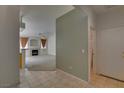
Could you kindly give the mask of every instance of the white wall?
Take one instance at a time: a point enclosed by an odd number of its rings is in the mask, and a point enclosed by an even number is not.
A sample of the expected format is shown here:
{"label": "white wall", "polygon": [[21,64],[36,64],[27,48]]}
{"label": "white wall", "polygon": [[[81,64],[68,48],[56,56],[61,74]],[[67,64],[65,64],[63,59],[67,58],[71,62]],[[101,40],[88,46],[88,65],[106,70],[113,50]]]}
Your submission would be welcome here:
{"label": "white wall", "polygon": [[24,31],[19,34],[22,36],[38,36],[39,33],[47,33],[49,37],[48,38],[48,53],[54,55],[56,54],[56,18],[61,16],[74,8],[73,6],[65,5],[64,6],[62,5],[56,6],[58,5],[52,6],[45,6],[39,5],[41,6],[21,6],[21,15],[23,15],[23,22],[27,23],[26,24],[26,29]]}
{"label": "white wall", "polygon": [[[105,55],[107,54],[103,54],[106,52],[102,53],[104,52],[101,52],[101,48],[103,49],[101,46],[102,44],[101,45],[101,40],[103,41],[100,36],[101,36],[101,32],[104,36],[105,33],[110,33],[108,34],[112,37],[110,38],[114,38],[113,35],[115,33],[116,30],[117,32],[119,28],[120,29],[123,31],[124,30],[123,26],[124,28],[124,11],[122,10],[116,10],[118,11],[113,11],[98,15],[97,16],[97,23],[96,21],[97,25],[96,23],[97,29],[97,56],[98,54],[97,63],[97,73],[100,73],[101,69],[100,67],[104,66],[103,65],[98,63],[100,62],[104,62],[102,61],[106,59],[102,57],[99,56],[101,55]],[[112,59],[114,64],[116,60],[116,57],[112,57],[108,59]],[[104,51],[105,50],[107,50],[107,47],[104,47]],[[119,32],[118,34],[120,34]],[[110,35],[111,33],[112,35]],[[110,51],[109,53],[111,53]],[[112,65],[111,63],[110,65]],[[110,32],[107,32],[108,31]]]}
{"label": "white wall", "polygon": [[106,30],[103,30],[99,31],[99,33],[97,37],[98,38],[97,43],[98,47],[97,48],[98,53],[97,64],[97,69],[98,69],[97,73],[105,75],[111,77],[121,80],[124,80],[124,72],[123,74],[124,68],[124,61],[123,63],[124,59],[123,55],[124,47],[124,41],[123,43],[124,37],[124,27],[120,27],[118,28],[114,28]]}
{"label": "white wall", "polygon": [[56,55],[56,31],[54,32],[50,32],[49,34],[48,43],[49,41],[48,48],[48,54],[55,55]]}
{"label": "white wall", "polygon": [[15,85],[19,83],[19,7],[17,6],[0,6],[0,87],[10,87]]}
{"label": "white wall", "polygon": [[115,11],[109,12],[103,14],[97,15],[97,31],[108,29],[119,27],[124,26],[124,14],[123,10],[119,10]]}

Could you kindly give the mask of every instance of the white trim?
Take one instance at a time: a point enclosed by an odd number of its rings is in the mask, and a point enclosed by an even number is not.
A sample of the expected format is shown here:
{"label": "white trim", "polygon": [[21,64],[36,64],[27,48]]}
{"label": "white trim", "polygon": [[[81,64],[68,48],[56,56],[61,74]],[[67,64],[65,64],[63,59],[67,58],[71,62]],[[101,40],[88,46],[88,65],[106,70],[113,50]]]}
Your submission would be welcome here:
{"label": "white trim", "polygon": [[91,66],[90,57],[90,29],[88,27],[88,82],[92,81],[91,80],[91,79],[90,72],[91,74],[90,69],[91,71],[90,64]]}
{"label": "white trim", "polygon": [[[93,73],[96,73],[96,29],[91,29],[90,27],[88,31],[88,82],[90,82],[91,81],[91,53],[90,53],[90,46],[91,46],[90,41],[91,39],[90,38],[91,35],[90,34],[92,34],[92,32],[91,31],[93,31],[93,38],[94,40],[93,43],[95,44],[92,47],[94,47],[94,54],[95,54],[95,57],[93,56]],[[95,45],[95,46],[94,46]],[[95,60],[94,60],[95,59]]]}

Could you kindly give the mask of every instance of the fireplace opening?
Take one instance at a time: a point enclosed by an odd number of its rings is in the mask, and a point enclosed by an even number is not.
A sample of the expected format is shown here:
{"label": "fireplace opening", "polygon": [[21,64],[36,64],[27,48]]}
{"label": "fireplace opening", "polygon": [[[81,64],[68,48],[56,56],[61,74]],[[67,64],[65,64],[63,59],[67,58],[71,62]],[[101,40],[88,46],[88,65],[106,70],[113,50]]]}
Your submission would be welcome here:
{"label": "fireplace opening", "polygon": [[37,56],[38,54],[38,50],[32,50],[32,56]]}

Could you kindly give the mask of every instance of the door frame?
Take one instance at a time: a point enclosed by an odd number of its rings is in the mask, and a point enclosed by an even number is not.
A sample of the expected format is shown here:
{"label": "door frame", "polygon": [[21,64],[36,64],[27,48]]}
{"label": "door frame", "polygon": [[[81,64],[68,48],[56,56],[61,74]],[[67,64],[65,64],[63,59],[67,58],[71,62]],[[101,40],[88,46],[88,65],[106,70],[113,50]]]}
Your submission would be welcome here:
{"label": "door frame", "polygon": [[[93,69],[92,69],[94,74],[95,72],[96,74],[96,31],[95,27],[91,26],[90,25],[88,32],[88,82],[92,81],[91,80],[91,54],[93,57]],[[94,51],[92,55],[91,48],[94,48]],[[91,38],[91,34],[93,37]],[[93,39],[92,43],[91,40],[92,39]],[[91,46],[91,44],[92,44],[92,45]]]}

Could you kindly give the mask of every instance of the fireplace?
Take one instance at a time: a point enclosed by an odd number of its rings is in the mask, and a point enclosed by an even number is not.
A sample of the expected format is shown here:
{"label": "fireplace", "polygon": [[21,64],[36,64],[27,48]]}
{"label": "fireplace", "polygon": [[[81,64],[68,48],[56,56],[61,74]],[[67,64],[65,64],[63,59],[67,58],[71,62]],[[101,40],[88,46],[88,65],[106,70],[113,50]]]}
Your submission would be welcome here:
{"label": "fireplace", "polygon": [[38,54],[38,50],[32,50],[32,56],[37,56]]}

